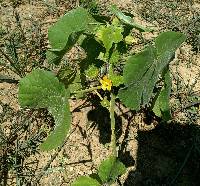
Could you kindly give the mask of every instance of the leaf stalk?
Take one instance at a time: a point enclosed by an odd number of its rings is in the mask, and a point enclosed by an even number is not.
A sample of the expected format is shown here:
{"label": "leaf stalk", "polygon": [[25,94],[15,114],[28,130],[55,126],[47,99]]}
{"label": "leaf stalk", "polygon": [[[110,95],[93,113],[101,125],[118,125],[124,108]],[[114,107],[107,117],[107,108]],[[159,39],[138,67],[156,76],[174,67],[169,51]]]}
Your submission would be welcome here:
{"label": "leaf stalk", "polygon": [[114,114],[115,100],[115,96],[112,92],[111,94],[110,107],[109,111],[110,111],[111,128],[112,133],[111,134],[111,143],[112,153],[114,157],[117,157],[116,144],[115,128],[115,119]]}
{"label": "leaf stalk", "polygon": [[74,94],[85,93],[90,92],[96,90],[101,89],[101,86],[95,86],[97,87],[92,87],[84,90],[76,91],[71,94]]}

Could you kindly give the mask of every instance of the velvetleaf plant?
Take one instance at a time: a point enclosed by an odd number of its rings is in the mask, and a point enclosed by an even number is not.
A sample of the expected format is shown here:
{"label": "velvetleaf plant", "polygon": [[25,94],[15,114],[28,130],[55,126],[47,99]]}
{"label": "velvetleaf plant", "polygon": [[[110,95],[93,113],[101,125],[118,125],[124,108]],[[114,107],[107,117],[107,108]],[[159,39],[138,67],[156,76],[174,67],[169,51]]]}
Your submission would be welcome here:
{"label": "velvetleaf plant", "polygon": [[[112,6],[111,10],[115,16],[111,21],[99,20],[97,21],[85,8],[79,7],[67,13],[62,17],[52,26],[48,29],[48,37],[51,47],[46,54],[48,62],[61,67],[57,74],[43,69],[36,69],[20,80],[19,89],[19,102],[21,107],[36,108],[46,108],[51,114],[55,121],[55,128],[40,146],[41,150],[49,151],[62,145],[70,130],[71,116],[69,103],[69,99],[73,98],[80,99],[89,93],[93,92],[99,96],[102,106],[107,107],[110,113],[111,127],[111,145],[112,153],[107,159],[102,162],[96,175],[95,176],[82,176],[72,183],[73,186],[78,186],[91,185],[96,186],[104,184],[111,184],[115,182],[116,178],[125,172],[126,168],[117,158],[115,130],[115,119],[114,115],[115,105],[115,100],[118,99],[127,107],[138,112],[140,108],[151,104],[151,108],[156,115],[166,120],[170,120],[170,113],[169,100],[171,88],[171,83],[170,74],[168,66],[173,57],[176,50],[186,39],[184,34],[170,31],[162,33],[156,38],[154,43],[135,55],[128,57],[128,59],[124,58],[124,53],[126,56],[128,46],[135,43],[135,39],[130,33],[126,34],[125,30],[126,26],[137,29],[141,31],[150,31],[151,29],[143,27],[135,23],[132,18],[122,13],[116,6]],[[85,59],[64,65],[60,65],[64,56],[75,44],[83,48],[87,55]],[[105,90],[107,96],[103,97],[98,91],[100,89]],[[158,84],[159,81],[159,88],[155,89]]]}

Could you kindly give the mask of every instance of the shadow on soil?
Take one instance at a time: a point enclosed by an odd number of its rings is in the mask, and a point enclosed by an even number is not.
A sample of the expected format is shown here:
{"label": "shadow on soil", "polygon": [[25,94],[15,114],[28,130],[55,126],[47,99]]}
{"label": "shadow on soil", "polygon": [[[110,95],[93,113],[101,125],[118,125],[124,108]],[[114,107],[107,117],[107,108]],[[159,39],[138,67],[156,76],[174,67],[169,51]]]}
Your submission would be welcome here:
{"label": "shadow on soil", "polygon": [[[105,145],[106,144],[111,142],[111,129],[110,125],[111,125],[110,121],[110,117],[108,109],[105,108],[99,105],[94,109],[90,111],[89,110],[88,116],[88,120],[94,122],[94,125],[96,125],[100,133],[99,142]],[[118,140],[122,133],[122,121],[120,117],[115,114],[116,128],[116,140],[117,138]]]}
{"label": "shadow on soil", "polygon": [[[136,161],[131,155],[131,152],[126,150],[128,135],[131,128],[132,117],[126,117],[128,123],[125,130],[125,136],[120,145],[119,156],[120,161],[124,163],[126,167],[134,166],[136,162],[136,168],[134,171],[130,171],[123,185],[124,186],[200,186],[200,181],[199,177],[200,173],[200,128],[198,125],[174,123],[166,123],[158,121],[158,123],[154,129],[146,131],[138,130],[137,136],[138,148]],[[103,144],[110,143],[111,138],[110,121],[109,113],[107,109],[97,104],[95,108],[88,113],[88,120],[93,121],[100,132],[99,142]],[[116,123],[116,137],[118,140],[122,133],[122,122],[121,117],[115,115]],[[147,125],[152,123],[152,118],[150,118],[145,122]]]}
{"label": "shadow on soil", "polygon": [[199,177],[200,173],[200,149],[199,151],[200,128],[196,126],[192,125],[181,125],[176,123],[166,124],[168,123],[163,123],[156,126],[154,130],[148,131],[138,131],[138,142],[137,163],[136,170],[130,172],[123,186],[190,186],[196,186],[200,185],[200,181]]}
{"label": "shadow on soil", "polygon": [[[96,105],[99,102],[92,101],[94,102],[92,103],[97,106],[92,110],[88,112],[88,116],[87,116],[89,121],[93,121],[94,123],[94,125],[96,125],[98,129],[100,134],[99,141],[100,143],[105,145],[106,144],[111,142],[111,131],[110,114],[108,110],[100,105]],[[135,160],[134,159],[131,155],[129,151],[126,151],[126,143],[127,145],[126,139],[128,136],[128,130],[130,126],[130,122],[129,121],[126,130],[124,139],[121,145],[121,147],[118,153],[119,153],[119,158],[122,163],[127,167],[132,166],[135,164]],[[122,118],[116,114],[115,115],[115,119],[116,129],[115,127],[116,135],[116,141],[119,139],[122,134]],[[97,99],[92,99],[95,100]],[[119,145],[118,143],[117,146]]]}

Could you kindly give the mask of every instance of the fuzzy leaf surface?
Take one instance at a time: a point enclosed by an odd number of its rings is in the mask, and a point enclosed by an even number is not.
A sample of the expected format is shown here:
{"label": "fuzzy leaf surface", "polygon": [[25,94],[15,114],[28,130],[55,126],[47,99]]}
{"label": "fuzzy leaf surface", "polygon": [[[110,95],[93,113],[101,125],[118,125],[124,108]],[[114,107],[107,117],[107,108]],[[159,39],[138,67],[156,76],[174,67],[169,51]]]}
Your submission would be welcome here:
{"label": "fuzzy leaf surface", "polygon": [[118,96],[123,103],[128,107],[134,110],[139,110],[141,105],[145,105],[149,102],[153,92],[154,87],[159,77],[159,75],[163,70],[169,63],[173,57],[176,50],[185,40],[186,38],[184,34],[175,32],[167,32],[160,34],[157,38],[155,42],[155,47],[151,46],[145,50],[129,58],[129,59],[125,65],[123,74],[124,80],[125,88],[120,89]]}
{"label": "fuzzy leaf surface", "polygon": [[69,91],[65,89],[65,86],[61,83],[58,80],[52,72],[37,69],[33,71],[25,77],[20,80],[19,89],[19,102],[22,107],[37,108],[46,108],[52,115],[55,121],[55,128],[53,132],[49,135],[44,143],[39,147],[43,150],[51,150],[61,145],[63,142],[70,128],[71,118],[68,99],[69,95]]}
{"label": "fuzzy leaf surface", "polygon": [[112,54],[111,55],[109,62],[110,63],[114,65],[118,64],[120,62],[119,58],[120,60],[120,52],[119,54],[118,50],[114,50]]}
{"label": "fuzzy leaf surface", "polygon": [[93,64],[91,65],[89,65],[88,69],[85,70],[86,77],[90,77],[88,78],[93,79],[97,77],[98,75],[99,70],[98,67],[97,67]]}
{"label": "fuzzy leaf surface", "polygon": [[81,7],[79,7],[75,9],[70,11],[67,13],[57,21],[54,25],[49,28],[48,33],[48,37],[51,45],[54,51],[55,50],[59,51],[62,50],[66,46],[68,39],[72,33],[76,33],[81,32],[87,29],[89,29],[89,24],[92,23],[96,22],[87,11],[87,10]]}
{"label": "fuzzy leaf surface", "polygon": [[158,93],[158,95],[155,102],[153,106],[153,112],[154,112],[156,116],[161,117],[165,120],[167,121],[167,120],[171,119],[171,116],[169,102],[171,90],[171,81],[170,74],[169,70],[165,73],[164,78],[164,86]]}
{"label": "fuzzy leaf surface", "polygon": [[111,48],[114,42],[115,43],[119,43],[123,38],[122,31],[123,33],[123,28],[118,26],[110,25],[106,25],[108,26],[101,26],[98,31],[96,35],[97,35],[97,38],[101,41],[102,41],[103,44],[106,49],[107,54]]}
{"label": "fuzzy leaf surface", "polygon": [[112,82],[112,85],[117,87],[118,86],[121,84],[123,84],[123,76],[119,75],[114,72],[113,67],[114,66],[110,65],[109,72],[109,78]]}
{"label": "fuzzy leaf surface", "polygon": [[53,63],[58,64],[66,52],[77,42],[79,37],[84,31],[88,32],[93,31],[93,29],[97,26],[93,23],[97,23],[95,19],[93,19],[91,15],[87,12],[87,10],[81,7],[79,7],[75,9],[68,12],[62,17],[52,26],[49,28],[48,33],[48,37],[51,47],[51,49],[47,51],[47,58],[49,62],[49,63]]}

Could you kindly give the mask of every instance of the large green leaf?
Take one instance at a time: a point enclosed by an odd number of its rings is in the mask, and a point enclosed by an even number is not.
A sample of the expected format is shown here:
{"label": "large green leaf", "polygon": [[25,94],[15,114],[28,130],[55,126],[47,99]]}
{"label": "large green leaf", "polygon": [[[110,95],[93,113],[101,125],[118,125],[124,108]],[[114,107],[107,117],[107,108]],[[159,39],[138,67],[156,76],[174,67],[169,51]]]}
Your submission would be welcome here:
{"label": "large green leaf", "polygon": [[96,180],[88,176],[82,176],[80,177],[75,181],[70,185],[72,186],[101,186],[101,184]]}
{"label": "large green leaf", "polygon": [[156,39],[155,42],[155,46],[157,53],[156,51],[157,57],[157,61],[159,69],[159,70],[164,68],[170,61],[175,54],[175,52],[186,39],[186,36],[182,33],[170,31],[166,32],[161,33]]}
{"label": "large green leaf", "polygon": [[145,92],[148,92],[145,90],[149,87],[151,90],[153,86],[148,86],[147,82],[148,83],[152,83],[150,82],[153,81],[152,76],[153,72],[153,67],[152,65],[154,61],[155,56],[155,52],[154,48],[150,47],[148,49],[132,57],[130,57],[125,66],[124,69],[123,75],[126,88],[120,89],[119,94],[120,95],[118,95],[120,99],[126,106],[131,108],[135,110],[139,110],[139,109],[144,97],[142,97],[143,93],[146,94]]}
{"label": "large green leaf", "polygon": [[22,107],[37,108],[47,108],[54,118],[55,122],[55,128],[53,132],[49,135],[44,143],[40,146],[42,150],[51,150],[61,145],[63,142],[69,130],[71,121],[71,117],[70,112],[68,99],[69,95],[69,91],[65,89],[64,85],[58,81],[58,80],[52,72],[37,69],[33,71],[25,77],[20,80],[19,89],[19,102]]}
{"label": "large green leaf", "polygon": [[63,56],[77,41],[82,32],[87,31],[91,31],[96,27],[95,23],[97,23],[95,19],[93,19],[91,15],[87,12],[87,10],[81,7],[79,7],[75,9],[68,12],[62,17],[52,26],[49,28],[48,33],[48,37],[50,44],[52,48],[47,52],[47,58],[49,62],[57,63],[58,64],[60,60],[61,60]]}
{"label": "large green leaf", "polygon": [[110,157],[102,162],[99,168],[98,173],[99,176],[103,183],[113,183],[116,179],[119,176],[125,173],[126,172],[126,168],[123,163],[116,159],[116,157],[110,156]]}
{"label": "large green leaf", "polygon": [[134,110],[139,110],[140,106],[147,104],[152,96],[153,90],[156,83],[159,77],[159,74],[162,73],[163,69],[167,66],[174,55],[174,53],[176,50],[186,38],[184,34],[179,33],[175,32],[167,32],[159,35],[155,42],[155,47],[150,46],[145,50],[134,56],[130,58],[125,65],[123,74],[124,78],[125,87],[120,90],[118,95],[121,101],[128,107]]}
{"label": "large green leaf", "polygon": [[159,91],[153,106],[153,112],[154,112],[156,116],[161,117],[165,120],[167,121],[167,120],[171,119],[171,116],[169,102],[171,90],[171,81],[170,74],[169,70],[167,70],[164,75],[164,87]]}
{"label": "large green leaf", "polygon": [[68,12],[62,17],[52,26],[50,27],[48,31],[48,35],[49,41],[53,49],[56,50],[60,51],[61,50],[66,46],[69,36],[73,33],[84,31],[84,30],[89,29],[90,23],[94,23],[96,22],[87,11],[87,10],[81,7],[79,7],[75,9]]}

